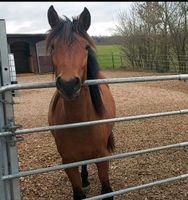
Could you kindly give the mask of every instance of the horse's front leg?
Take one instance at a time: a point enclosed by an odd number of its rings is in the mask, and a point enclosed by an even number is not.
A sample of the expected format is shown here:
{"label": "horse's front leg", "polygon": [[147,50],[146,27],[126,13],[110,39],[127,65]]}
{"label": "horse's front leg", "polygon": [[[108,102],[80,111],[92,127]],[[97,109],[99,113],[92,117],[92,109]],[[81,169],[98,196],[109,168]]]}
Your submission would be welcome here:
{"label": "horse's front leg", "polygon": [[70,181],[72,185],[73,191],[73,199],[76,200],[81,200],[85,198],[86,198],[86,196],[83,191],[82,188],[81,178],[80,175],[78,167],[74,167],[76,168],[70,168],[65,170],[66,174],[67,174]]}
{"label": "horse's front leg", "polygon": [[[98,173],[101,184],[102,185],[101,194],[103,194],[107,193],[112,192],[112,189],[110,185],[109,178],[109,173],[108,175],[109,167],[109,162],[107,161],[99,163],[95,164],[97,165]],[[113,200],[113,197],[107,197],[109,198],[105,198],[105,200]]]}

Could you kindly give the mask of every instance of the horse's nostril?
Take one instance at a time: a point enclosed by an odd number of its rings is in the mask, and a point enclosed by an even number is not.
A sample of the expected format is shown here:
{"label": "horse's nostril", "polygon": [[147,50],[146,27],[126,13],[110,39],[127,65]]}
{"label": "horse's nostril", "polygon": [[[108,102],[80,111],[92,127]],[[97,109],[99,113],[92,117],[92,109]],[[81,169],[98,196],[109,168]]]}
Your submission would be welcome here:
{"label": "horse's nostril", "polygon": [[74,80],[73,84],[75,89],[79,89],[81,85],[81,81],[77,76]]}
{"label": "horse's nostril", "polygon": [[80,79],[76,77],[75,80],[75,84],[76,84],[80,83]]}
{"label": "horse's nostril", "polygon": [[61,77],[57,77],[56,82],[56,86],[58,89],[63,88],[63,84],[64,86],[63,82],[64,82],[62,78]]}

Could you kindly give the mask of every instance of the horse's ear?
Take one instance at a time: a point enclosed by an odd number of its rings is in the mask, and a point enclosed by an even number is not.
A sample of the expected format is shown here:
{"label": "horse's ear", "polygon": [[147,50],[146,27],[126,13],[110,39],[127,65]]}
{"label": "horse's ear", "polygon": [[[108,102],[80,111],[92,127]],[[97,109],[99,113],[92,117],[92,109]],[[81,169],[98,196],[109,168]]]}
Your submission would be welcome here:
{"label": "horse's ear", "polygon": [[52,29],[53,28],[59,23],[59,17],[53,6],[51,5],[48,10],[48,14],[47,12],[48,17],[48,21]]}
{"label": "horse's ear", "polygon": [[91,21],[91,18],[89,10],[85,7],[81,14],[80,15],[78,19],[78,24],[80,29],[86,31],[89,29]]}

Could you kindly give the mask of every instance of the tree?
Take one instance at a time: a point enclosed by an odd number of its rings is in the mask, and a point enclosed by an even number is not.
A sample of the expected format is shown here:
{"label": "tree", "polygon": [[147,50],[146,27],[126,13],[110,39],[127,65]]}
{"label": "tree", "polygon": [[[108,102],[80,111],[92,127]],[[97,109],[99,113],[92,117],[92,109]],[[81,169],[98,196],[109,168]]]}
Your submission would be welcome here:
{"label": "tree", "polygon": [[168,8],[167,9],[167,21],[169,28],[171,40],[173,48],[173,49],[178,60],[179,68],[179,73],[186,73],[187,60],[188,50],[187,48],[188,38],[187,26],[188,4],[187,2],[170,2],[172,3],[167,3]]}
{"label": "tree", "polygon": [[188,2],[137,2],[133,4],[129,17],[124,10],[124,12],[119,13],[118,20],[118,24],[116,29],[117,33],[122,36],[123,40],[123,52],[133,67],[134,68],[146,69],[150,69],[165,72],[169,71],[172,64],[174,62],[177,60],[178,68],[178,72],[185,73],[188,62],[188,54],[187,50],[188,46],[187,22],[188,12]]}

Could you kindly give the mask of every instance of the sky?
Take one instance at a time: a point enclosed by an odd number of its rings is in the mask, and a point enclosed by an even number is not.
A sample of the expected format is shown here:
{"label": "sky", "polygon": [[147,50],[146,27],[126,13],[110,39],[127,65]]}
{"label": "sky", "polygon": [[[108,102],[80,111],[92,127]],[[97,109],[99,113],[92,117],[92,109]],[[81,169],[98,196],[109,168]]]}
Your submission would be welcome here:
{"label": "sky", "polygon": [[118,23],[118,13],[122,11],[128,12],[132,3],[133,2],[50,2],[0,2],[0,19],[5,19],[6,25],[6,33],[46,33],[50,28],[47,17],[47,12],[49,8],[52,4],[60,17],[64,15],[70,18],[77,16],[83,11],[84,7],[87,7],[90,12],[91,16],[91,25],[88,32],[91,36],[109,36],[114,34],[115,25]]}

